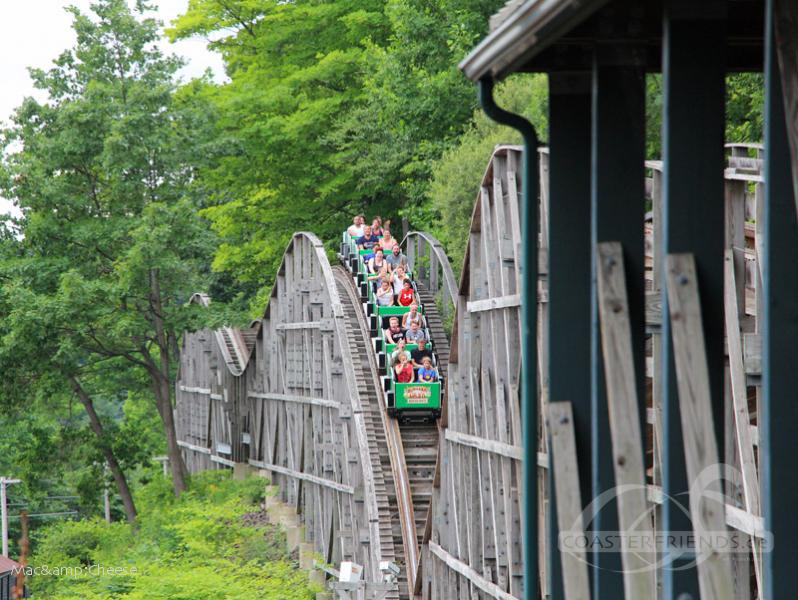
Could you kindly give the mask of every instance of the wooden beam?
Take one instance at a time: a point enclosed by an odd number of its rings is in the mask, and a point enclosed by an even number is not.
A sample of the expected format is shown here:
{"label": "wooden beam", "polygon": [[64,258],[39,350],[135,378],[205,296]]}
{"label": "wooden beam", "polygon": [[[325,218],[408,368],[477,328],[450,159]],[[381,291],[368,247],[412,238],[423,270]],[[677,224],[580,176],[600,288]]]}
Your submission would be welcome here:
{"label": "wooden beam", "polygon": [[[645,495],[645,470],[633,347],[622,244],[615,242],[605,242],[597,245],[596,253],[597,267],[598,299],[603,357],[616,487],[624,489],[617,496],[620,530],[624,535],[639,536],[643,539],[654,539],[651,520]],[[649,566],[656,564],[656,552],[622,552],[624,586],[626,598],[655,598],[654,570]]]}
{"label": "wooden beam", "polygon": [[468,446],[517,460],[522,460],[523,456],[523,448],[484,438],[451,430],[447,428],[445,431],[445,439],[449,441],[463,445]]}
{"label": "wooden beam", "polygon": [[[577,454],[572,411],[570,402],[550,402],[548,406],[548,417],[555,487],[557,523],[560,536],[571,536],[581,539],[584,534]],[[563,586],[566,600],[590,600],[590,584],[584,548],[577,543],[566,550],[561,549]]]}
{"label": "wooden beam", "polygon": [[[702,317],[705,337],[707,373],[710,396],[706,399],[716,437],[711,440],[723,449],[725,405],[724,398],[724,320],[720,308],[723,304],[723,269],[725,186],[723,177],[726,160],[723,144],[725,123],[726,25],[724,2],[684,2],[680,0],[665,0],[663,8],[663,136],[662,258],[677,253],[692,253],[701,274],[700,290],[704,306]],[[662,534],[689,531],[692,523],[676,500],[689,489],[692,481],[685,464],[684,439],[687,433],[682,431],[678,387],[680,378],[674,369],[674,349],[668,315],[663,315],[660,392],[662,400],[662,479],[665,495],[662,513]],[[691,548],[685,547],[685,552],[666,550],[670,567],[662,570],[664,596],[671,598],[687,595],[705,600]],[[663,294],[668,294],[663,280]]]}
{"label": "wooden beam", "polygon": [[317,329],[321,328],[321,321],[308,321],[306,322],[298,322],[282,323],[278,323],[275,328],[278,330],[296,330],[313,329]]}
{"label": "wooden beam", "polygon": [[[725,506],[725,511],[726,525],[745,534],[759,538],[764,538],[767,536],[763,517],[746,511],[740,508],[727,503]],[[647,497],[649,501],[654,504],[663,504],[663,496],[662,487],[655,485],[647,485]]]}
{"label": "wooden beam", "polygon": [[[739,309],[735,270],[734,251],[728,248],[725,253],[725,303],[724,307],[734,413],[734,421],[736,436],[736,443],[742,475],[743,493],[746,509],[749,513],[761,514],[759,482],[753,442],[751,436],[751,425],[748,407],[748,393],[743,356],[742,340],[739,319]],[[753,550],[755,571],[758,589],[761,596],[762,584],[761,561],[761,546],[755,542]]]}
{"label": "wooden beam", "polygon": [[798,211],[798,6],[793,0],[773,0],[773,21],[775,30],[777,54],[781,77],[781,91],[784,109],[787,139],[791,156],[791,168],[793,187],[793,195],[796,201],[796,207]]}
{"label": "wooden beam", "polygon": [[180,440],[177,441],[179,446],[188,449],[192,451],[209,455],[211,454],[211,449],[206,447],[202,447]]}
{"label": "wooden beam", "polygon": [[297,479],[312,483],[350,495],[354,495],[354,487],[326,479],[277,465],[256,460],[250,458],[249,464],[258,468],[282,474]]}
{"label": "wooden beam", "polygon": [[[795,3],[788,0],[767,0],[765,70],[765,170],[767,181],[765,186],[763,252],[760,257],[763,262],[764,308],[762,331],[762,363],[763,397],[759,418],[763,513],[767,530],[778,534],[783,543],[777,543],[771,552],[764,553],[765,573],[765,599],[793,598],[798,587],[798,571],[790,541],[798,538],[798,521],[794,512],[798,503],[798,487],[796,483],[795,458],[798,454],[798,437],[794,427],[798,420],[798,404],[792,400],[798,387],[798,362],[795,351],[795,342],[798,337],[798,279],[794,270],[798,253],[798,221],[796,217],[798,194],[795,190],[796,122],[795,104],[791,102],[786,115],[783,94],[798,98],[795,90],[796,72],[780,74],[777,53],[782,55],[795,47],[796,38],[783,38],[783,27],[794,28],[797,21],[788,22],[785,13],[798,10]],[[782,42],[790,45],[781,50]],[[789,85],[793,91],[782,91]]]}
{"label": "wooden beam", "polygon": [[[717,536],[725,530],[724,504],[722,499],[721,475],[712,409],[709,376],[701,313],[701,305],[693,256],[689,254],[669,254],[666,259],[667,287],[681,421],[687,474],[690,485],[690,510],[694,532],[699,539],[710,538],[708,542],[718,543]],[[713,548],[713,543],[703,543],[696,548],[698,576],[702,600],[725,600],[733,596],[730,556]]]}
{"label": "wooden beam", "polygon": [[470,301],[467,304],[467,310],[470,312],[477,312],[516,307],[521,306],[521,297],[518,293],[512,295],[502,296],[480,300]]}
{"label": "wooden beam", "polygon": [[332,400],[303,396],[284,394],[271,393],[247,392],[247,398],[258,399],[272,400],[290,403],[306,404],[319,406],[336,409],[340,408],[340,403],[336,401]]}
{"label": "wooden beam", "polygon": [[471,582],[475,586],[495,599],[500,600],[519,600],[518,598],[504,591],[497,585],[489,581],[468,565],[459,560],[450,554],[433,541],[429,541],[429,550],[448,567]]}
{"label": "wooden beam", "polygon": [[[598,242],[619,241],[624,249],[632,338],[633,358],[639,398],[643,398],[645,365],[645,263],[643,234],[645,183],[644,163],[645,141],[645,78],[640,67],[629,61],[604,60],[606,56],[599,52],[593,67],[592,87],[591,174],[591,246],[594,268],[597,261],[595,250]],[[595,411],[591,416],[591,451],[592,497],[598,497],[615,489],[615,474],[609,413],[601,354],[601,334],[598,311],[597,273],[593,271],[591,286],[591,372],[582,376],[591,378],[591,406]],[[600,552],[596,548],[591,558],[594,597],[604,600],[623,599],[624,581],[620,553]],[[604,531],[619,531],[617,513],[610,510],[597,510],[593,516],[592,527]]]}
{"label": "wooden beam", "polygon": [[211,395],[211,390],[207,388],[194,387],[181,385],[178,388],[182,391],[189,393],[196,393],[204,395]]}
{"label": "wooden beam", "polygon": [[217,455],[211,455],[210,458],[211,461],[230,467],[234,467],[236,463],[232,460],[226,459]]}

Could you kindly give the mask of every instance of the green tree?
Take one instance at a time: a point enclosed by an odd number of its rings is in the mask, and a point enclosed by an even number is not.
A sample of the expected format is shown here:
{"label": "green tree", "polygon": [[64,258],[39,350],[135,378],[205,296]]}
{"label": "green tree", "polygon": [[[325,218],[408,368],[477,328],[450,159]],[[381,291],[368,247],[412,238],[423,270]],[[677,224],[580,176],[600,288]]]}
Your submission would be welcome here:
{"label": "green tree", "polygon": [[406,207],[411,213],[424,203],[431,178],[431,165],[467,128],[477,104],[474,87],[457,68],[457,64],[487,32],[488,19],[504,2],[500,0],[386,0],[386,11],[392,28],[388,46],[373,49],[370,72],[366,80],[368,101],[342,118],[332,137],[340,149],[337,159],[340,168],[349,168],[364,190],[361,207],[383,212]]}
{"label": "green tree", "polygon": [[186,470],[176,436],[171,395],[179,333],[198,325],[199,313],[185,304],[193,291],[208,287],[208,264],[215,249],[215,239],[195,212],[202,201],[192,184],[198,168],[214,154],[205,150],[206,116],[201,97],[174,99],[174,76],[181,63],[177,58],[163,55],[156,45],[158,22],[144,16],[147,6],[141,0],[132,11],[125,0],[102,0],[93,6],[93,17],[70,7],[78,43],[58,57],[52,69],[30,71],[36,87],[48,93],[46,103],[28,98],[15,113],[12,126],[4,132],[2,195],[13,199],[22,210],[20,249],[15,259],[5,261],[2,275],[16,292],[8,300],[14,323],[48,324],[43,334],[52,337],[52,352],[43,352],[40,360],[59,363],[60,372],[91,415],[90,393],[79,375],[89,364],[140,370],[145,375],[163,424],[176,495],[185,489]]}
{"label": "green tree", "polygon": [[[502,126],[491,120],[480,110],[474,111],[472,124],[442,156],[431,164],[432,177],[427,200],[422,209],[413,213],[413,221],[434,233],[444,245],[453,267],[457,271],[462,266],[474,204],[489,159],[495,147],[501,144],[521,144],[520,135],[515,130]],[[498,85],[495,93],[498,104],[509,111],[523,115],[532,122],[542,143],[548,138],[548,84],[546,76],[540,74],[515,76]]]}
{"label": "green tree", "polygon": [[292,2],[261,0],[230,2],[226,0],[191,0],[187,11],[169,32],[173,40],[202,34],[216,39],[210,46],[223,54],[229,83],[197,89],[196,93],[212,100],[218,111],[217,134],[227,150],[223,160],[201,172],[200,180],[214,203],[205,212],[223,239],[214,268],[232,273],[250,295],[269,283],[293,231],[309,228],[325,238],[339,231],[348,206],[362,193],[351,172],[334,161],[336,150],[329,137],[339,118],[364,101],[364,79],[372,46],[383,44],[389,30],[383,12],[383,0],[299,0]]}
{"label": "green tree", "polygon": [[[737,73],[726,75],[726,125],[725,140],[730,143],[737,142],[758,143],[763,141],[764,80],[762,73]],[[661,152],[663,100],[662,76],[658,74],[648,74],[646,78],[647,91],[646,96],[646,159],[658,159],[662,156]]]}

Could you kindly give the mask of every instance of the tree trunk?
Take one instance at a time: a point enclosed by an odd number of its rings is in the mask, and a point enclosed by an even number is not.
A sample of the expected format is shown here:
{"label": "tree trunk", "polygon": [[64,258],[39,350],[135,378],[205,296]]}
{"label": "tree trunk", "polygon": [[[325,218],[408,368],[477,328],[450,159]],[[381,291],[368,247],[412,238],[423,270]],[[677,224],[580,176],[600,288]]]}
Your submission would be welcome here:
{"label": "tree trunk", "polygon": [[[166,433],[168,454],[172,473],[174,492],[178,497],[187,487],[186,481],[188,474],[180,447],[177,442],[177,437],[171,398],[171,384],[169,342],[164,322],[159,273],[159,269],[150,269],[150,305],[153,312],[153,321],[156,332],[156,338],[159,351],[159,365],[152,364],[151,375],[157,404]],[[147,357],[149,363],[151,358]]]}
{"label": "tree trunk", "polygon": [[116,483],[119,494],[123,504],[127,520],[131,523],[135,522],[137,515],[137,511],[124,473],[116,458],[112,448],[105,435],[104,429],[94,406],[91,398],[81,385],[76,377],[70,376],[70,383],[73,390],[85,408],[90,420],[91,428],[98,438],[101,451],[112,474]]}
{"label": "tree trunk", "polygon": [[157,406],[165,429],[167,441],[167,452],[171,469],[175,496],[179,496],[187,487],[186,481],[188,474],[182,455],[181,449],[177,442],[177,437],[170,394],[170,383],[168,379],[155,375],[159,379],[153,385]]}

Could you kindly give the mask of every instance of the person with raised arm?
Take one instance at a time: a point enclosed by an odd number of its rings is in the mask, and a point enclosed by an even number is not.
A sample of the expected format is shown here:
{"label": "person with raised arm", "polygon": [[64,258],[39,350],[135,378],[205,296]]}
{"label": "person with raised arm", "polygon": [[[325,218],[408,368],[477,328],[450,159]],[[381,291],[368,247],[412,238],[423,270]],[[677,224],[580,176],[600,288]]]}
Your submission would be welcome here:
{"label": "person with raised arm", "polygon": [[400,326],[398,317],[393,316],[389,320],[389,328],[384,331],[387,344],[396,344],[400,340],[406,338],[405,333]]}
{"label": "person with raised arm", "polygon": [[371,228],[373,234],[378,236],[382,236],[383,234],[382,220],[380,216],[375,216],[372,222]]}
{"label": "person with raised arm", "polygon": [[386,276],[382,281],[375,295],[377,306],[394,306],[394,295],[392,286],[390,281]]}
{"label": "person with raised arm", "polygon": [[414,373],[413,368],[406,355],[404,354],[398,354],[393,366],[395,375],[396,382],[401,383],[412,383],[414,379]]}

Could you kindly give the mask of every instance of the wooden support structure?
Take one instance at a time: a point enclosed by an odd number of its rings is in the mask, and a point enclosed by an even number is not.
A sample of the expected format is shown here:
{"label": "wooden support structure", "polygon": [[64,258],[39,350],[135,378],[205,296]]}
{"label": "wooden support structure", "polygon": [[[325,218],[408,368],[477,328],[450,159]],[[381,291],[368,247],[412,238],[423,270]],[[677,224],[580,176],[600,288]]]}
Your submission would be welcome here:
{"label": "wooden support structure", "polygon": [[[294,235],[280,267],[266,313],[251,330],[202,331],[185,334],[177,386],[177,428],[190,470],[230,467],[242,461],[267,472],[280,490],[281,500],[297,508],[308,539],[327,563],[351,560],[363,565],[369,581],[381,581],[380,560],[394,560],[394,548],[381,533],[376,482],[384,477],[370,457],[371,444],[363,414],[365,388],[354,372],[355,359],[349,346],[349,325],[344,309],[346,299],[341,298],[321,241],[311,234],[301,233]],[[208,298],[197,294],[194,301],[207,305]]]}
{"label": "wooden support structure", "polygon": [[472,597],[521,598],[522,548],[517,532],[520,528],[521,477],[519,379],[521,374],[519,303],[500,300],[519,294],[518,261],[520,244],[530,242],[518,239],[520,149],[504,146],[495,150],[477,195],[463,273],[457,298],[449,361],[449,397],[458,399],[447,406],[439,458],[440,476],[436,484],[430,538],[423,553],[423,598],[449,598]]}

